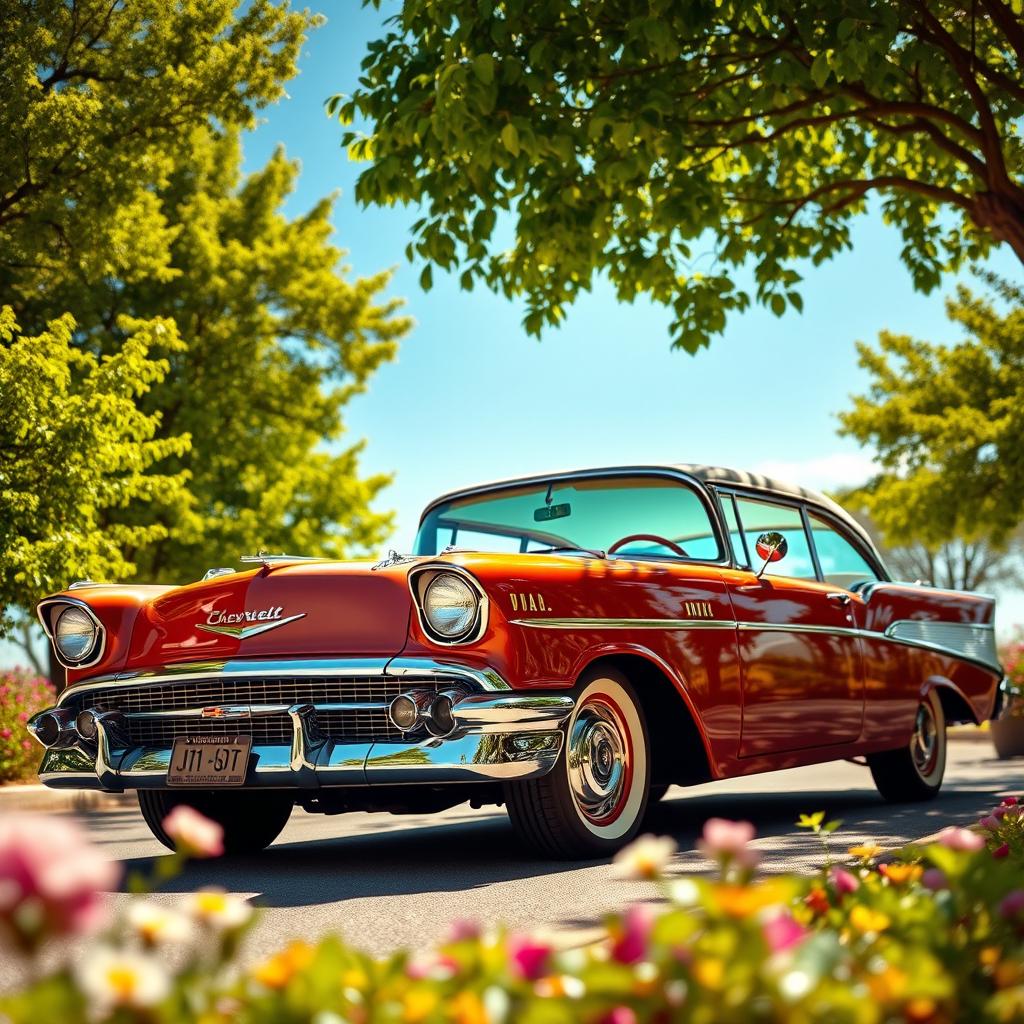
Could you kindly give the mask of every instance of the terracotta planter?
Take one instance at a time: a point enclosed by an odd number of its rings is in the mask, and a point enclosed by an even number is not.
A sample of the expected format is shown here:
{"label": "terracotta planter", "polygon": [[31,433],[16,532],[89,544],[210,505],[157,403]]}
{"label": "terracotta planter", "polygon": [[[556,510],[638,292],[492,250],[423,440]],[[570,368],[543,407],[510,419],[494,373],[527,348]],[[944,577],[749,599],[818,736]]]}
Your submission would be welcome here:
{"label": "terracotta planter", "polygon": [[996,754],[1000,759],[1004,759],[1024,756],[1024,715],[1020,714],[1019,705],[1015,714],[1003,716],[990,722],[990,730]]}

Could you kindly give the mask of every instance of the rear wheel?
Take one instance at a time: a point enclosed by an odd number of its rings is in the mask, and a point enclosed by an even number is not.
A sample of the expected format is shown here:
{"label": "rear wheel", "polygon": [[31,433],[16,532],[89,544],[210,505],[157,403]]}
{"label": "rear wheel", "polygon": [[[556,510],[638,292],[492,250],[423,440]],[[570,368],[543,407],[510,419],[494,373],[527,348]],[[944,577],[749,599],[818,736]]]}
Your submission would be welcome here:
{"label": "rear wheel", "polygon": [[172,790],[138,790],[138,799],[143,818],[156,839],[169,849],[175,849],[174,841],[163,830],[163,821],[175,807],[184,803],[223,827],[225,853],[229,855],[259,852],[271,844],[283,830],[291,814],[293,801],[288,794],[273,791],[213,792],[190,793]]}
{"label": "rear wheel", "polygon": [[650,747],[644,713],[627,678],[615,670],[606,667],[584,675],[580,683],[574,711],[568,723],[565,745],[553,770],[540,779],[506,784],[506,804],[514,827],[529,844],[543,854],[562,859],[600,858],[611,855],[635,837],[647,808],[650,773]]}
{"label": "rear wheel", "polygon": [[892,802],[908,802],[929,800],[935,797],[941,788],[946,760],[947,739],[944,712],[937,693],[933,690],[922,701],[916,714],[914,730],[909,743],[904,747],[891,751],[868,755],[867,761],[877,788],[885,800]]}

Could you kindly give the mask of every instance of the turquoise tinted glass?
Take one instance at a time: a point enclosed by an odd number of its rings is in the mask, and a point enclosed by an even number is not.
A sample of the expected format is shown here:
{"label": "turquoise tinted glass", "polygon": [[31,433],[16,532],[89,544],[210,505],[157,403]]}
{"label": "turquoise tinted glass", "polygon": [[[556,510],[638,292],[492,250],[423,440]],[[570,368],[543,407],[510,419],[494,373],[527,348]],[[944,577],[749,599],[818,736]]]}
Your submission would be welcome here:
{"label": "turquoise tinted glass", "polygon": [[[669,540],[684,550],[688,559],[717,562],[722,556],[707,508],[694,490],[683,482],[656,477],[583,479],[522,487],[452,500],[433,509],[422,524],[414,550],[419,554],[436,554],[449,545],[479,550],[532,552],[554,547],[604,550],[628,535],[646,534]],[[637,540],[619,550],[622,557],[677,558],[681,557],[657,540]]]}
{"label": "turquoise tinted glass", "polygon": [[801,514],[798,508],[738,497],[736,503],[746,542],[755,570],[759,570],[764,562],[756,554],[757,537],[766,532],[780,532],[788,542],[788,551],[783,559],[768,564],[764,574],[810,579],[817,578]]}
{"label": "turquoise tinted glass", "polygon": [[847,586],[862,580],[877,580],[878,576],[863,556],[855,549],[853,545],[827,523],[812,514],[810,518],[815,547],[824,578],[828,581]]}

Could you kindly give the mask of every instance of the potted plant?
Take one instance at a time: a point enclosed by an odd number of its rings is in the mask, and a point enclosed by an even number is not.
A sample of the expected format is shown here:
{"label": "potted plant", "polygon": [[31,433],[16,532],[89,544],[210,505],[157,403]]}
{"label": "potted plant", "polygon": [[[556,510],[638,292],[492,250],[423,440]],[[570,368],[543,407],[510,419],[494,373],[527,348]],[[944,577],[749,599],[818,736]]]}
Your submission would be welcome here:
{"label": "potted plant", "polygon": [[1000,759],[1024,756],[1024,639],[1017,639],[1006,647],[1002,653],[1005,677],[1002,687],[1004,694],[1003,708],[999,716],[991,722],[990,729],[995,750]]}

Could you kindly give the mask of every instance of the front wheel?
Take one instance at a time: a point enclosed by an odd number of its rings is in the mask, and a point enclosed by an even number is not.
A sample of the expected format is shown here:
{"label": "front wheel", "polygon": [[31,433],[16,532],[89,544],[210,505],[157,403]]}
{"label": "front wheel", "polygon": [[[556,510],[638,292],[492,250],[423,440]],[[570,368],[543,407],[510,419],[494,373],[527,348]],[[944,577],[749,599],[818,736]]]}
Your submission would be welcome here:
{"label": "front wheel", "polygon": [[155,838],[169,849],[175,849],[175,843],[164,830],[163,821],[176,806],[186,804],[224,828],[224,852],[229,855],[255,853],[263,850],[275,840],[284,828],[291,814],[293,801],[288,794],[269,790],[241,792],[204,792],[190,793],[172,790],[138,790],[138,798],[143,817]]}
{"label": "front wheel", "polygon": [[946,762],[947,740],[944,712],[937,693],[933,690],[922,701],[916,715],[914,729],[909,744],[896,750],[868,755],[867,761],[877,788],[884,799],[890,802],[913,802],[934,799],[941,787]]}
{"label": "front wheel", "polygon": [[505,784],[505,798],[511,821],[521,837],[541,853],[560,859],[583,859],[608,857],[635,837],[647,808],[650,774],[650,746],[644,714],[632,686],[623,674],[607,667],[587,674],[580,681],[575,707],[567,726],[565,743],[555,767],[543,778]]}

